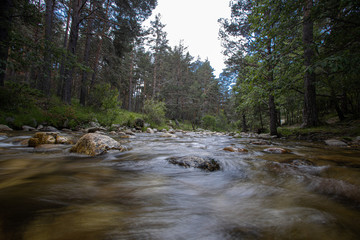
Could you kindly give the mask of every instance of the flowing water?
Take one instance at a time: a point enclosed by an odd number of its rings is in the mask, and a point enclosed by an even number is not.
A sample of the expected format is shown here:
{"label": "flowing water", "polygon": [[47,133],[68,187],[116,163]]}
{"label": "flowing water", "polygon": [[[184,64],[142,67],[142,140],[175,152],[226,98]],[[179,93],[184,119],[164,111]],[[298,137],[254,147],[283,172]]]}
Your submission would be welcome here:
{"label": "flowing water", "polygon": [[[273,140],[266,146],[250,144],[253,139],[191,133],[178,133],[178,138],[162,138],[155,134],[139,134],[124,145],[132,147],[132,151],[120,152],[113,151],[104,155],[92,157],[69,153],[69,145],[52,151],[43,151],[21,146],[20,141],[31,135],[24,133],[14,133],[6,137],[0,135],[0,239],[48,240],[83,239],[89,240],[132,239],[337,239],[360,239],[360,151],[343,148],[329,148],[322,144]],[[170,164],[166,158],[186,155],[215,158],[220,164],[221,171],[209,172]],[[286,148],[292,152],[287,154],[268,153],[263,150],[268,146]],[[247,153],[226,152],[221,149],[227,146],[249,149]]]}

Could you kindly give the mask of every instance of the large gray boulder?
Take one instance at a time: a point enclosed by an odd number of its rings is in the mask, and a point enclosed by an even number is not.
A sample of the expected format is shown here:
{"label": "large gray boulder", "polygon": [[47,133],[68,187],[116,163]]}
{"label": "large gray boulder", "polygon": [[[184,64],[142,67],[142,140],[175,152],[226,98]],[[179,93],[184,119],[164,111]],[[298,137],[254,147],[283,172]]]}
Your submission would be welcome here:
{"label": "large gray boulder", "polygon": [[348,146],[347,145],[345,142],[335,139],[327,139],[329,140],[325,140],[325,143],[329,146],[344,147]]}
{"label": "large gray boulder", "polygon": [[13,129],[12,129],[6,125],[0,124],[0,132],[11,131],[13,131]]}
{"label": "large gray boulder", "polygon": [[120,143],[108,136],[96,133],[88,133],[81,137],[78,141],[70,150],[70,152],[85,154],[92,156],[100,155],[105,153],[110,150],[114,150],[125,151],[128,149],[120,144]]}
{"label": "large gray boulder", "polygon": [[220,170],[220,166],[218,162],[214,159],[209,157],[201,158],[203,157],[191,156],[186,156],[182,157],[172,157],[167,159],[168,162],[174,164],[182,166],[188,168],[190,167],[195,168],[199,168],[204,170],[213,171]]}

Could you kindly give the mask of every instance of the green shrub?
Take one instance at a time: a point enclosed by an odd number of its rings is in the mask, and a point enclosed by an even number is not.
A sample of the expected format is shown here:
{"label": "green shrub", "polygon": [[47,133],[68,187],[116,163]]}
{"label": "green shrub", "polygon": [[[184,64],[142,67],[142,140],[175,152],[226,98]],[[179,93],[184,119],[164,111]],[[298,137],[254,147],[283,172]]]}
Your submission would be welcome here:
{"label": "green shrub", "polygon": [[205,115],[202,119],[202,126],[203,128],[211,130],[215,130],[216,126],[216,118],[213,116],[209,115]]}
{"label": "green shrub", "polygon": [[165,103],[160,101],[152,100],[146,100],[144,104],[144,108],[143,108],[145,115],[146,113],[145,120],[151,124],[157,125],[161,125],[164,122],[165,118],[165,112],[166,110]]}

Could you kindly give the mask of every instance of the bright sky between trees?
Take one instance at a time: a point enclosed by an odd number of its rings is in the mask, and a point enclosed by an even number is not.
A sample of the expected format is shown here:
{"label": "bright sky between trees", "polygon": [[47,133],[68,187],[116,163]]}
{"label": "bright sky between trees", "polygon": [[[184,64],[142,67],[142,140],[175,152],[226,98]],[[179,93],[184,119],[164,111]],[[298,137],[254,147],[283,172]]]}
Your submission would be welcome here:
{"label": "bright sky between trees", "polygon": [[224,57],[221,52],[222,51],[221,42],[218,35],[220,25],[217,20],[220,18],[230,18],[230,13],[229,0],[158,0],[158,5],[149,20],[144,24],[149,25],[150,20],[154,20],[154,16],[159,13],[161,14],[161,22],[167,26],[163,29],[167,32],[167,36],[170,46],[177,46],[182,39],[185,47],[188,47],[189,53],[196,58],[200,56],[201,60],[209,59],[211,65],[215,70],[214,74],[218,77],[224,67]]}

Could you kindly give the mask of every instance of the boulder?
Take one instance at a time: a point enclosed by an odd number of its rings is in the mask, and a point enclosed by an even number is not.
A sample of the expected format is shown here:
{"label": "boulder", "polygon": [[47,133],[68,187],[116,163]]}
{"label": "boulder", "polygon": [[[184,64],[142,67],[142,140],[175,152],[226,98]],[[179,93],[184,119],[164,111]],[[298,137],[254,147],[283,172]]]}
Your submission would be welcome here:
{"label": "boulder", "polygon": [[290,153],[290,151],[282,148],[267,148],[263,150],[266,152],[273,153],[282,154],[286,153]]}
{"label": "boulder", "polygon": [[231,146],[227,146],[229,147],[226,147],[222,150],[226,151],[233,152],[248,152],[248,151],[247,149],[239,148],[235,148]]}
{"label": "boulder", "polygon": [[135,135],[135,133],[129,129],[127,129],[127,131],[126,129],[124,133],[128,135]]}
{"label": "boulder", "polygon": [[85,130],[86,133],[94,133],[98,131],[105,131],[108,129],[98,126],[100,127],[90,127],[86,129]]}
{"label": "boulder", "polygon": [[201,158],[203,157],[191,156],[186,156],[182,157],[172,157],[167,159],[168,162],[174,164],[182,166],[187,168],[191,167],[194,168],[198,168],[209,171],[213,171],[220,170],[220,166],[218,162],[214,159],[209,157]]}
{"label": "boulder", "polygon": [[35,128],[30,126],[25,125],[23,126],[22,127],[23,131],[35,131],[36,129]]}
{"label": "boulder", "polygon": [[150,128],[147,128],[146,132],[152,134],[154,134],[154,130]]}
{"label": "boulder", "polygon": [[6,125],[0,124],[0,132],[11,131],[13,131],[13,129],[12,129]]}
{"label": "boulder", "polygon": [[165,133],[160,136],[161,137],[174,138],[178,137],[174,134],[169,133]]}
{"label": "boulder", "polygon": [[38,130],[44,132],[58,132],[59,130],[54,127],[50,126],[46,126],[44,127],[39,128],[38,126]]}
{"label": "boulder", "polygon": [[123,151],[127,150],[127,148],[123,146],[118,142],[110,137],[105,135],[94,133],[88,133],[81,137],[78,141],[70,150],[70,152],[85,154],[92,156],[103,154],[110,150],[116,150]]}
{"label": "boulder", "polygon": [[267,145],[271,144],[267,141],[263,140],[260,140],[256,141],[251,141],[250,143],[254,145]]}
{"label": "boulder", "polygon": [[329,146],[333,146],[344,147],[348,146],[345,142],[335,139],[327,139],[329,140],[325,140],[325,144]]}
{"label": "boulder", "polygon": [[37,132],[33,137],[28,140],[28,146],[31,147],[35,147],[42,144],[72,144],[72,141],[67,138],[63,136],[57,135],[60,133],[54,132]]}

